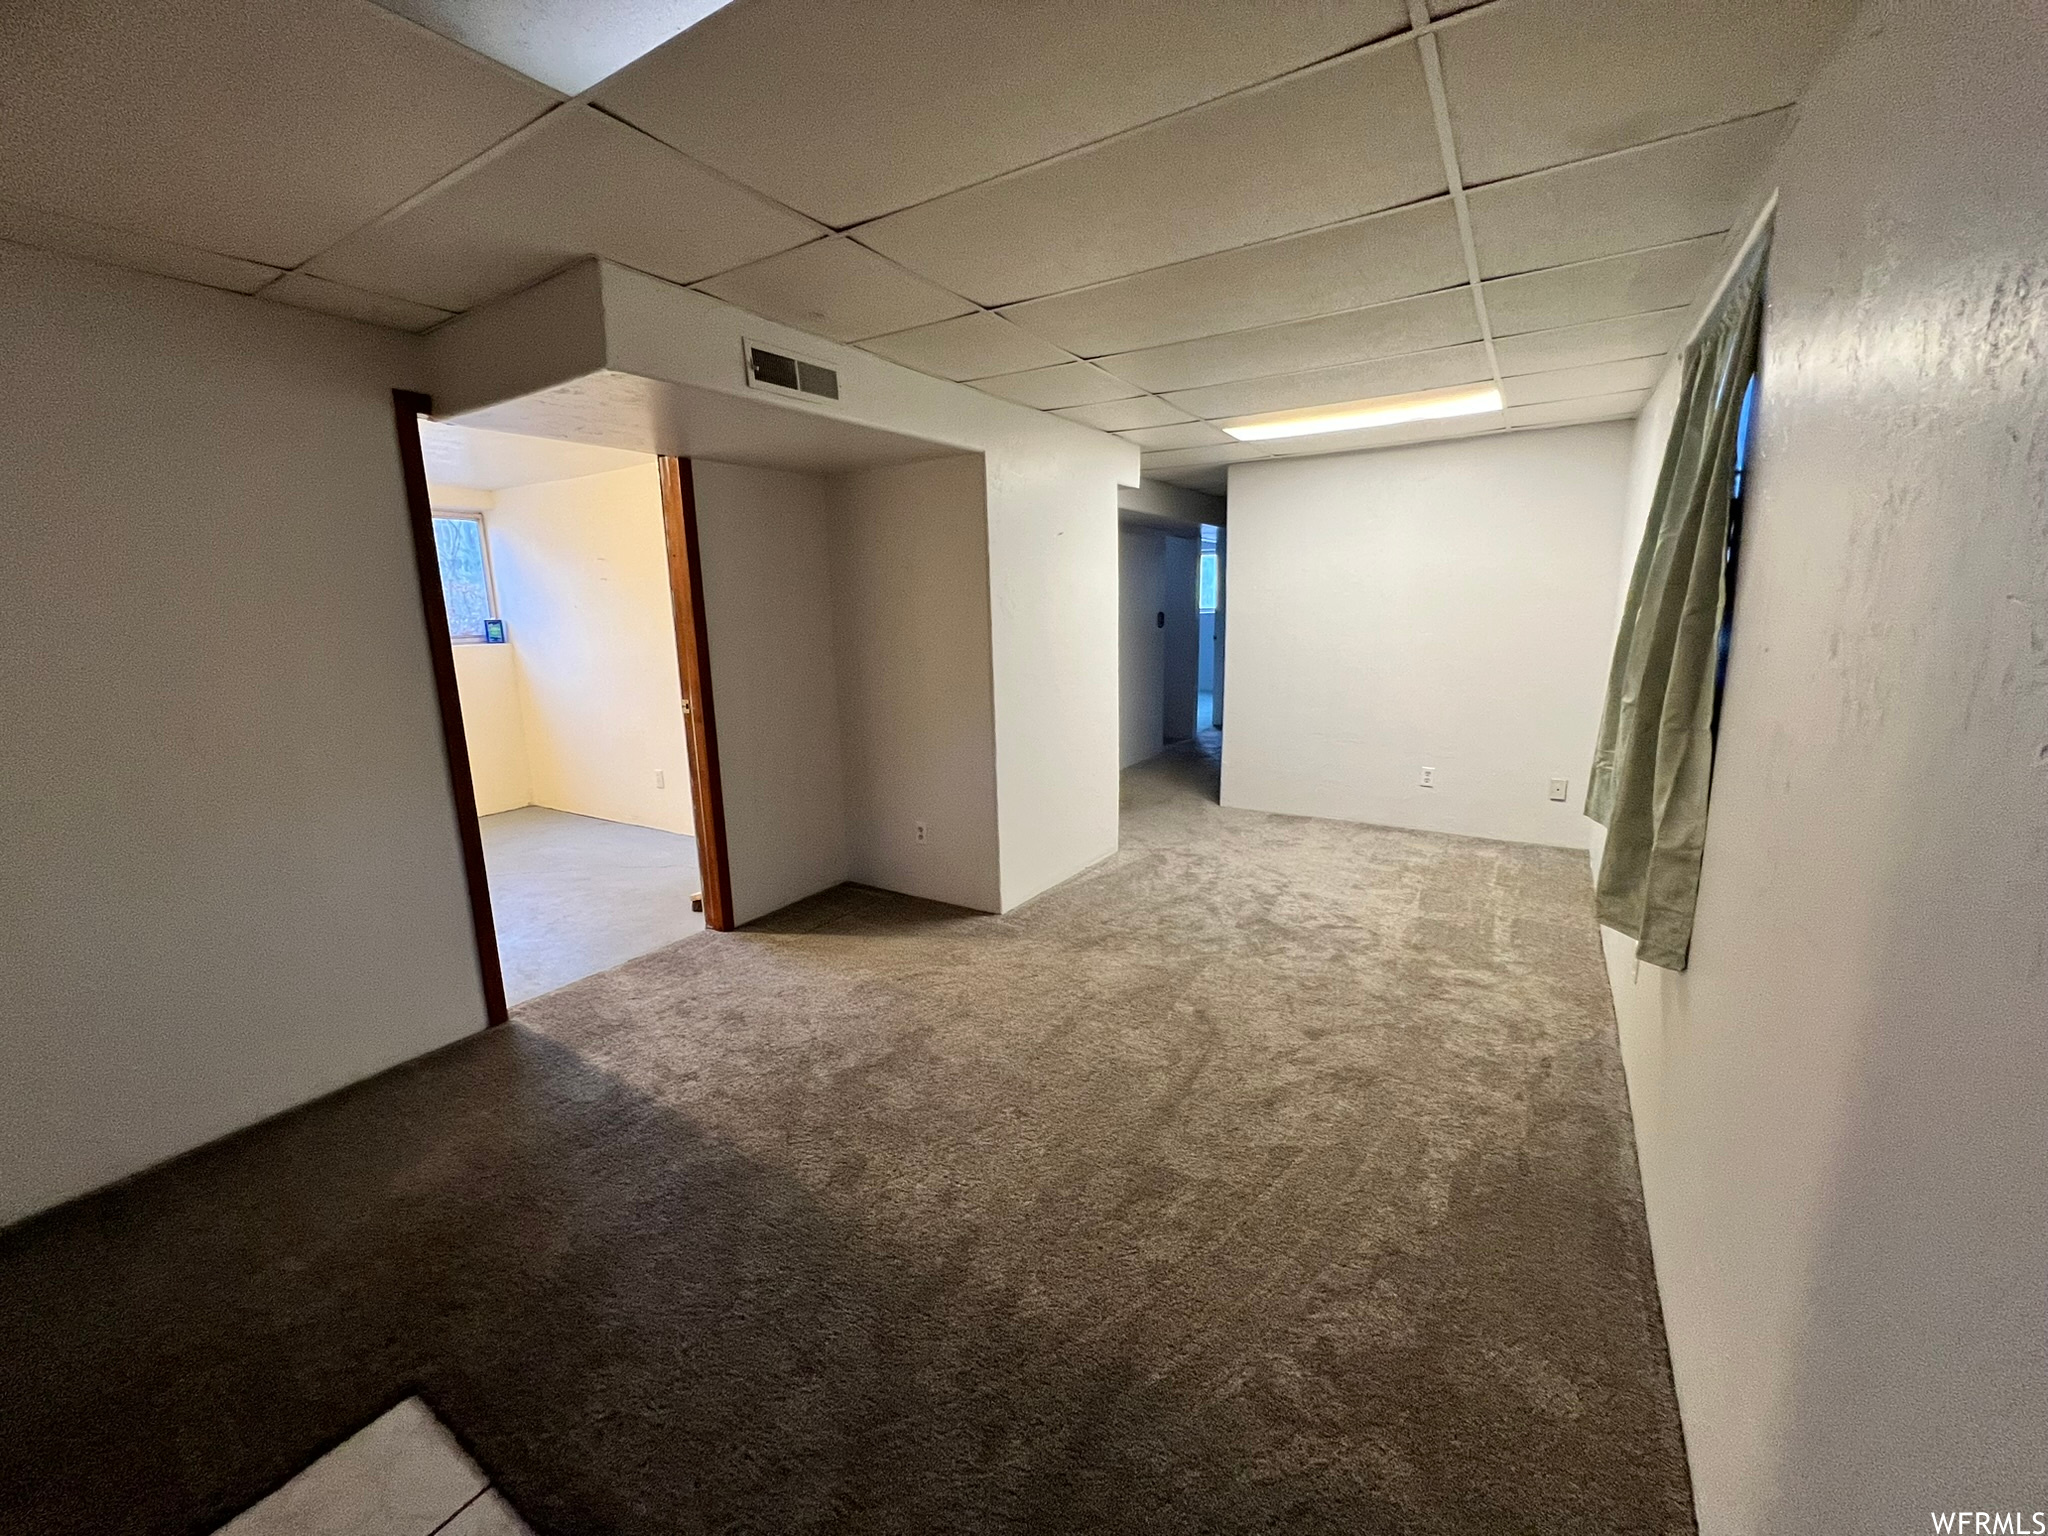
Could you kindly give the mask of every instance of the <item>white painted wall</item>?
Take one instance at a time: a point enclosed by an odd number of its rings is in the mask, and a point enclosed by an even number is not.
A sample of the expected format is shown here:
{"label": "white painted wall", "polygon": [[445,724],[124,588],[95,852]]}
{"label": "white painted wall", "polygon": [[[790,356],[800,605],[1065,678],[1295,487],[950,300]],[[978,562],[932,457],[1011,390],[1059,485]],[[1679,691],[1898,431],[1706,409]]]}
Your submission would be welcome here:
{"label": "white painted wall", "polygon": [[[1606,423],[1337,456],[1233,465],[1230,471],[1230,719],[1224,735],[1222,794],[1227,805],[1521,841],[1585,847],[1585,823],[1579,812],[1613,636],[1621,525],[1631,433],[1627,423]],[[1567,802],[1546,798],[1553,775],[1572,780]],[[1436,789],[1419,787],[1424,765],[1436,769]]]}
{"label": "white painted wall", "polygon": [[1043,437],[1006,417],[988,437],[990,579],[1003,909],[1007,911],[1114,853],[1120,829],[1116,754],[1118,725],[1116,461],[1087,444]]}
{"label": "white painted wall", "polygon": [[509,651],[516,662],[519,706],[532,805],[689,835],[694,833],[672,605],[659,488],[654,467],[648,464],[578,478],[500,489],[486,522],[501,615],[506,620],[508,645],[457,647],[459,664],[467,651]]}
{"label": "white painted wall", "polygon": [[735,921],[743,923],[847,879],[849,866],[833,596],[829,493],[823,477],[698,460],[692,465],[716,729]]}
{"label": "white painted wall", "polygon": [[[1119,482],[1137,483],[1137,450],[1127,442],[776,324],[687,289],[605,263],[593,263],[454,321],[434,335],[437,405],[454,413],[472,412],[603,367],[624,375],[743,395],[742,339],[790,348],[839,369],[842,400],[832,406],[786,401],[789,409],[878,427],[984,455],[1002,903],[1006,910],[1115,852],[1118,814],[1117,495]],[[631,421],[606,426],[618,446],[678,452],[651,417],[642,432]]]}
{"label": "white painted wall", "polygon": [[1618,628],[1661,467],[1663,451],[1678,404],[1680,374],[1675,365],[1667,370],[1636,418],[1632,434],[1615,607],[1616,633]]}
{"label": "white painted wall", "polygon": [[510,644],[456,644],[453,649],[466,743],[479,814],[488,815],[533,804],[517,666]]}
{"label": "white painted wall", "polygon": [[[1609,948],[1653,1244],[1703,1536],[1789,1531],[1927,1530],[1930,1510],[2048,1510],[2048,873],[2048,319],[2040,302],[2048,240],[2048,15],[2024,0],[1969,6],[1874,5],[1811,89],[1777,168],[1782,195],[1770,272],[1759,414],[1728,680],[1690,969],[1677,976],[1634,966],[1614,935]],[[1659,450],[1669,414],[1645,418],[1643,463]]]}
{"label": "white painted wall", "polygon": [[17,388],[0,424],[0,786],[0,1222],[20,1218],[481,1028],[483,1005],[397,453],[389,390],[422,384],[419,344],[388,332],[161,279],[122,273],[0,244],[0,348]]}
{"label": "white painted wall", "polygon": [[1157,755],[1164,747],[1166,644],[1165,632],[1157,622],[1165,604],[1165,537],[1152,528],[1125,526],[1119,532],[1119,614],[1120,766],[1126,768]]}
{"label": "white painted wall", "polygon": [[1168,535],[1162,546],[1163,606],[1166,617],[1163,666],[1164,709],[1163,730],[1167,741],[1185,741],[1195,734],[1200,657],[1199,570],[1200,536]]}
{"label": "white painted wall", "polygon": [[978,454],[844,474],[831,480],[831,556],[844,770],[849,879],[984,911],[1001,908],[991,660],[985,470]]}

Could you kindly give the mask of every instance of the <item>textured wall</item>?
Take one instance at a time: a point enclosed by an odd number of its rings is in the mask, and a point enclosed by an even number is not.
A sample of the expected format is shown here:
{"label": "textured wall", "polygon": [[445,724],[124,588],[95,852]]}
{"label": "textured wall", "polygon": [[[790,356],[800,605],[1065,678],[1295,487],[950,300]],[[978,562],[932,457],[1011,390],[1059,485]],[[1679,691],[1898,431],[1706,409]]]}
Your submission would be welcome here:
{"label": "textured wall", "polygon": [[735,922],[744,923],[848,878],[848,860],[830,540],[828,485],[821,476],[698,460],[692,464],[713,698]]}
{"label": "textured wall", "polygon": [[652,464],[504,489],[486,519],[498,596],[510,643],[504,647],[457,647],[458,651],[509,651],[515,662],[531,804],[688,835],[695,834],[659,480]]}
{"label": "textured wall", "polygon": [[453,651],[468,756],[479,815],[487,815],[532,804],[532,783],[520,703],[518,667],[509,644],[456,644]]}
{"label": "textured wall", "polygon": [[[1229,715],[1223,738],[1223,799],[1232,806],[1584,848],[1587,824],[1579,814],[1611,644],[1630,430],[1625,423],[1603,423],[1377,451],[1231,466],[1228,549]],[[1550,778],[1571,781],[1565,801],[1548,799]],[[1423,766],[1436,769],[1435,788],[1420,787]]]}
{"label": "textured wall", "polygon": [[980,456],[971,454],[834,476],[830,484],[834,614],[846,787],[849,879],[983,911],[1000,908],[984,469]]}
{"label": "textured wall", "polygon": [[2025,0],[1873,6],[1813,86],[1777,169],[1783,195],[1770,277],[1758,441],[1692,965],[1682,977],[1614,965],[1657,1266],[1704,1534],[1927,1530],[1930,1510],[2048,1510],[2048,658],[2048,92],[2048,11]]}
{"label": "textured wall", "polygon": [[391,387],[418,384],[418,345],[386,332],[164,280],[121,274],[0,244],[0,350],[20,388],[0,420],[0,1018],[0,1222],[82,1192],[481,1028],[483,1005],[391,414]]}

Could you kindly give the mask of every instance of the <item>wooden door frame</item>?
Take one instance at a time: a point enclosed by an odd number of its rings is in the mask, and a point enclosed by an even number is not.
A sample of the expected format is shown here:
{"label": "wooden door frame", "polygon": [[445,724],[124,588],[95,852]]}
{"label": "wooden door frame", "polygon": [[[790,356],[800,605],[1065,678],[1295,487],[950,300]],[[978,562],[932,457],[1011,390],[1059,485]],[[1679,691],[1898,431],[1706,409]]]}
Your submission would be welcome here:
{"label": "wooden door frame", "polygon": [[[444,755],[457,822],[487,1025],[503,1024],[509,1017],[477,804],[440,573],[419,425],[421,416],[432,416],[432,398],[420,392],[393,390],[395,426],[424,623],[441,724]],[[693,486],[689,460],[663,456],[657,459],[705,922],[708,928],[728,932],[734,925]]]}
{"label": "wooden door frame", "polygon": [[690,459],[663,455],[657,459],[670,582],[705,923],[710,930],[729,931],[735,927],[714,708],[693,479]]}
{"label": "wooden door frame", "polygon": [[432,414],[432,398],[419,392],[393,390],[394,416],[423,614],[441,721],[443,746],[457,823],[488,1026],[504,1023],[509,1016],[489,890],[480,825],[433,528],[433,516],[419,429],[419,417]]}

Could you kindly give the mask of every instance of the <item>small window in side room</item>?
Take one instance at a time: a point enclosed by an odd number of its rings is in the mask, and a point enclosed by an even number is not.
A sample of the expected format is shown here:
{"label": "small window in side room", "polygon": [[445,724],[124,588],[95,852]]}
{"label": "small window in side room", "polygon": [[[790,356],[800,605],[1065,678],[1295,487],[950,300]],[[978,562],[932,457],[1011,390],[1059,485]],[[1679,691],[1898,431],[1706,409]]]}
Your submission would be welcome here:
{"label": "small window in side room", "polygon": [[440,574],[451,639],[460,642],[482,642],[489,638],[487,627],[497,616],[483,522],[477,515],[435,513],[432,519]]}
{"label": "small window in side room", "polygon": [[1204,547],[1200,553],[1198,606],[1202,613],[1212,613],[1216,610],[1218,593],[1218,553],[1214,547]]}

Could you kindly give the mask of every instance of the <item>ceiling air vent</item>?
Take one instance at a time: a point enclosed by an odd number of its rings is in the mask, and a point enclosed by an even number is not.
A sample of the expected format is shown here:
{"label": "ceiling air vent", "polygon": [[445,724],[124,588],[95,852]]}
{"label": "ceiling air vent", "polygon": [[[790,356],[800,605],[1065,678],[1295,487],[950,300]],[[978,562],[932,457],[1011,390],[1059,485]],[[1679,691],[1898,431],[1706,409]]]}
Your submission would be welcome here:
{"label": "ceiling air vent", "polygon": [[837,371],[818,363],[775,352],[748,342],[745,346],[747,383],[752,387],[781,393],[833,400],[840,398]]}

